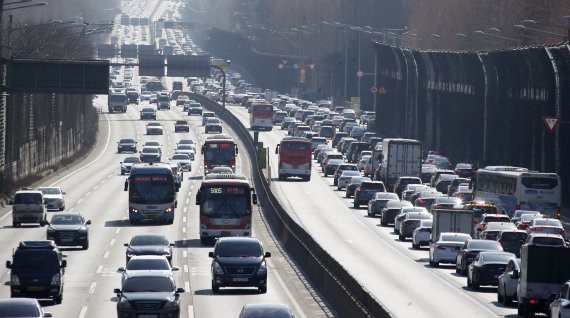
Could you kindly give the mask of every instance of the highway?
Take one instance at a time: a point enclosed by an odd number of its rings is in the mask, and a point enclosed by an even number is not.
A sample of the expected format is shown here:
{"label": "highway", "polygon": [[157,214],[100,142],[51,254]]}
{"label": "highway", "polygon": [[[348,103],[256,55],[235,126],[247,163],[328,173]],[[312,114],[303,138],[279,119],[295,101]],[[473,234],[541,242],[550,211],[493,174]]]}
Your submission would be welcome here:
{"label": "highway", "polygon": [[[272,174],[271,186],[281,203],[290,214],[301,225],[368,290],[396,317],[457,317],[459,312],[466,317],[488,317],[516,315],[516,307],[507,308],[496,302],[496,288],[484,288],[476,292],[466,288],[466,277],[455,274],[454,266],[443,265],[437,269],[429,267],[427,247],[420,250],[412,250],[410,241],[399,242],[391,227],[380,227],[378,218],[368,217],[364,206],[359,210],[352,208],[352,199],[344,199],[344,191],[336,191],[331,177],[324,177],[314,160],[311,182],[277,181],[277,156],[274,152],[276,146],[287,133],[275,126],[272,132],[259,132],[259,140],[269,149]],[[246,109],[240,106],[228,106],[233,114],[237,116],[245,126],[249,127],[249,117]]]}

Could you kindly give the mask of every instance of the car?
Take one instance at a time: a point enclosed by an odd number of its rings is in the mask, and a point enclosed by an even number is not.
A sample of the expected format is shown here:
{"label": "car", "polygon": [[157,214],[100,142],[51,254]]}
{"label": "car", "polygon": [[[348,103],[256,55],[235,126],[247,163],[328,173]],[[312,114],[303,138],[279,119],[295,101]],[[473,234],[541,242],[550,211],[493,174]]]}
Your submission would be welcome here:
{"label": "car", "polygon": [[189,139],[182,139],[177,142],[177,146],[180,145],[186,144],[190,145],[194,145],[195,148],[195,142],[193,140]]}
{"label": "car", "polygon": [[189,130],[190,130],[188,121],[184,120],[177,120],[175,123],[175,132],[182,131],[189,132]]}
{"label": "car", "polygon": [[521,266],[521,259],[513,257],[508,262],[504,272],[500,274],[498,278],[497,299],[498,302],[506,306],[510,305],[516,298]]}
{"label": "car", "polygon": [[433,218],[432,214],[428,212],[423,208],[419,208],[415,207],[413,208],[403,208],[401,213],[405,211],[403,218],[399,220],[398,229],[397,233],[399,241],[405,241],[407,237],[412,237],[414,231],[420,224],[422,220],[429,219]]}
{"label": "car", "polygon": [[324,174],[324,177],[326,177],[332,174],[334,175],[336,170],[337,170],[340,165],[344,164],[344,160],[342,159],[331,159],[327,161],[326,165],[325,166],[324,164],[322,169]]}
{"label": "car", "polygon": [[458,178],[453,179],[450,185],[448,186],[447,193],[448,196],[453,196],[454,193],[458,190],[460,185],[464,185],[468,188],[470,180],[465,178],[458,177]]}
{"label": "car", "polygon": [[422,246],[429,245],[429,241],[431,236],[433,221],[432,219],[423,219],[413,232],[412,235],[412,249],[418,249]]}
{"label": "car", "polygon": [[281,124],[283,121],[287,116],[287,112],[283,111],[275,111],[272,118],[273,124]]}
{"label": "car", "polygon": [[485,251],[504,251],[504,250],[500,243],[496,241],[485,240],[481,239],[471,239],[466,241],[459,251],[456,257],[456,274],[466,275],[467,273],[468,267],[474,260],[478,253]]}
{"label": "car", "polygon": [[152,94],[153,96],[152,92],[148,91],[143,91],[142,93],[141,91],[140,97],[140,101],[150,101]]}
{"label": "car", "polygon": [[526,240],[528,236],[525,230],[504,230],[498,233],[497,238],[496,238],[506,252],[510,252],[514,254],[518,257],[520,257],[520,250],[522,246]]}
{"label": "car", "polygon": [[161,162],[161,154],[160,149],[156,147],[147,146],[142,148],[140,152],[140,161],[143,163],[148,163]]}
{"label": "car", "polygon": [[281,131],[282,130],[288,129],[290,125],[294,122],[295,122],[295,119],[292,117],[285,117],[282,121],[280,127]]}
{"label": "car", "polygon": [[147,140],[143,145],[143,147],[153,147],[157,148],[162,154],[162,144],[157,140]]}
{"label": "car", "polygon": [[289,306],[285,304],[273,303],[253,303],[251,304],[247,304],[243,306],[239,316],[239,318],[259,318],[264,317],[287,318],[295,318],[292,310]]}
{"label": "car", "polygon": [[458,178],[458,176],[457,175],[443,174],[438,177],[435,182],[435,186],[436,190],[444,194],[448,194],[448,190],[450,184],[451,185],[454,179]]}
{"label": "car", "polygon": [[542,215],[540,211],[528,210],[515,210],[511,218],[511,221],[516,224],[521,220],[522,215],[536,215],[542,217]]}
{"label": "car", "polygon": [[465,178],[469,179],[473,178],[473,177],[477,171],[471,164],[467,163],[457,163],[454,169],[455,173],[461,178]]}
{"label": "car", "polygon": [[533,220],[536,218],[541,218],[543,217],[542,214],[526,214],[521,216],[519,221],[516,223],[517,227],[517,229],[526,231],[532,220]]}
{"label": "car", "polygon": [[414,193],[424,191],[430,188],[429,187],[429,186],[422,184],[407,184],[403,191],[402,190],[401,199],[403,200],[410,201],[411,203],[411,198]]}
{"label": "car", "polygon": [[396,216],[400,214],[402,208],[411,208],[414,206],[410,202],[406,201],[393,200],[389,200],[381,211],[380,214],[380,225],[384,226],[388,226],[390,224],[394,224]]}
{"label": "car", "polygon": [[534,218],[529,224],[526,231],[530,234],[536,232],[554,234],[560,234],[564,239],[565,235],[565,229],[560,220],[551,218]]}
{"label": "car", "polygon": [[132,237],[129,243],[125,243],[124,246],[127,247],[125,254],[126,258],[126,263],[127,265],[132,256],[149,255],[161,255],[166,257],[171,264],[172,260],[172,248],[175,244],[169,242],[165,235],[157,233],[145,233],[141,234],[137,234]]}
{"label": "car", "polygon": [[517,229],[515,225],[511,222],[490,222],[492,223],[488,223],[484,230],[479,232],[479,237],[482,239],[491,240],[496,241],[498,234],[503,231],[510,231],[515,230]]}
{"label": "car", "polygon": [[420,176],[422,183],[430,183],[431,180],[433,176],[437,169],[435,166],[436,165],[424,163],[422,166]]}
{"label": "car", "polygon": [[116,308],[118,317],[180,317],[180,294],[185,292],[184,288],[177,288],[174,277],[171,273],[159,271],[141,271],[130,275],[125,279],[122,288],[115,288],[114,292],[117,298],[117,303]]}
{"label": "car", "polygon": [[358,172],[358,168],[356,164],[341,163],[337,168],[334,173],[333,180],[333,185],[336,186],[338,185],[338,181],[340,177],[345,170],[356,171]]}
{"label": "car", "polygon": [[353,207],[357,209],[363,204],[368,204],[369,201],[374,197],[375,193],[382,192],[387,192],[384,183],[380,181],[363,181],[357,188],[354,195],[353,202]]}
{"label": "car", "polygon": [[491,251],[483,251],[478,254],[468,268],[467,277],[467,287],[476,290],[482,285],[488,285],[497,286],[499,276],[504,273],[508,263],[515,255],[509,252]]}
{"label": "car", "polygon": [[140,157],[130,156],[132,157],[127,157],[121,162],[120,163],[120,169],[121,175],[128,174],[129,174],[131,169],[133,165],[142,163]]}
{"label": "car", "polygon": [[127,88],[126,94],[127,98],[127,101],[130,103],[139,104],[139,95],[137,91],[133,88]]}
{"label": "car", "polygon": [[42,226],[47,225],[46,239],[54,241],[59,246],[81,246],[83,250],[87,250],[89,246],[89,231],[88,227],[91,223],[91,221],[84,218],[81,214],[74,212],[70,212],[66,213],[59,213],[54,215],[49,222],[45,220],[42,224]]}
{"label": "car", "polygon": [[0,299],[0,317],[5,318],[23,317],[30,318],[39,318],[52,317],[52,314],[44,311],[37,299],[29,298],[13,298],[9,299]]}
{"label": "car", "polygon": [[170,163],[173,164],[178,164],[180,167],[182,171],[192,171],[192,167],[191,160],[189,155],[185,153],[176,153],[175,155],[174,153],[170,159]]}
{"label": "car", "polygon": [[436,197],[431,206],[430,211],[432,211],[435,209],[451,209],[456,208],[454,209],[460,208],[463,206],[461,200],[455,197],[439,196],[440,197]]}
{"label": "car", "polygon": [[356,190],[357,187],[364,181],[371,181],[371,179],[366,177],[358,176],[353,176],[346,187],[345,194],[346,199],[347,198],[351,198],[354,194]]}
{"label": "car", "polygon": [[550,317],[559,318],[565,318],[570,317],[570,280],[569,282],[564,283],[549,307],[550,311]]}
{"label": "car", "polygon": [[310,139],[311,145],[311,150],[314,151],[317,149],[317,146],[322,144],[325,145],[327,144],[327,142],[326,138],[322,137],[313,137]]}
{"label": "car", "polygon": [[22,223],[40,223],[46,220],[47,215],[46,212],[45,200],[42,191],[25,188],[24,189],[17,191],[12,199],[8,201],[8,205],[12,205],[12,226],[15,228],[20,227]]}
{"label": "car", "polygon": [[162,271],[166,273],[172,273],[179,270],[179,268],[172,266],[166,257],[162,255],[142,255],[140,256],[132,256],[128,263],[127,263],[126,267],[119,267],[116,271],[122,274],[121,285],[123,285],[127,277],[138,272],[145,271]]}
{"label": "car", "polygon": [[120,153],[127,152],[131,152],[136,153],[137,151],[137,141],[131,138],[125,138],[121,139],[117,142],[118,146],[117,145],[118,149],[117,152]]}
{"label": "car", "polygon": [[222,124],[219,118],[208,118],[205,127],[205,133],[211,133],[213,132],[222,133]]}
{"label": "car", "polygon": [[38,190],[42,192],[44,197],[45,207],[48,210],[56,210],[61,211],[65,210],[65,200],[64,195],[66,194],[60,187],[56,186],[50,186],[48,187],[39,187]]}
{"label": "car", "polygon": [[187,154],[190,158],[192,160],[196,159],[195,158],[195,152],[196,154],[195,145],[193,144],[180,144],[180,142],[177,146],[176,151],[176,153],[180,153]]}
{"label": "car", "polygon": [[27,297],[40,299],[51,298],[55,304],[61,304],[63,297],[65,268],[67,267],[67,261],[63,259],[63,255],[54,241],[48,240],[38,240],[36,241],[21,241],[13,253],[11,261],[6,261],[6,268],[11,269],[10,290],[10,298],[17,298]]}
{"label": "car", "polygon": [[446,232],[439,233],[439,237],[435,238],[429,248],[429,264],[433,267],[438,267],[440,263],[456,263],[456,258],[459,251],[465,242],[472,237],[468,234],[464,233]]}
{"label": "car", "polygon": [[453,166],[447,157],[440,156],[436,156],[433,161],[433,164],[439,169],[449,169]]}
{"label": "car", "polygon": [[430,211],[432,210],[432,206],[438,197],[444,196],[445,195],[441,193],[434,189],[429,189],[431,190],[422,191],[414,202],[414,206],[423,207],[427,209]]}
{"label": "car", "polygon": [[330,125],[325,125],[325,124],[324,120],[323,122],[319,128],[318,131],[319,136],[322,137],[329,139],[333,138],[335,134],[336,130],[334,126]]}
{"label": "car", "polygon": [[[361,158],[357,160],[357,165],[360,171],[365,171],[366,163],[369,162],[369,161],[372,156],[370,155],[363,155],[365,156],[361,156]],[[370,175],[369,173],[368,175]]]}
{"label": "car", "polygon": [[562,236],[558,234],[544,233],[538,233],[530,233],[527,237],[525,244],[537,246],[556,247],[566,247],[567,243]]}
{"label": "car", "polygon": [[156,111],[154,108],[146,107],[140,111],[140,118],[141,120],[148,119],[156,120],[157,118]]}
{"label": "car", "polygon": [[332,147],[336,147],[339,141],[344,137],[348,137],[348,133],[342,132],[336,132],[334,135],[334,136],[331,141],[331,145]]}
{"label": "car", "polygon": [[456,176],[455,172],[453,170],[449,170],[437,169],[437,167],[435,171],[431,173],[432,176],[429,182],[431,187],[435,188],[436,186],[436,181],[440,181],[439,180],[440,175],[445,174],[453,175]]}
{"label": "car", "polygon": [[148,122],[146,126],[146,134],[149,135],[162,135],[164,130],[162,124],[159,122]]}
{"label": "car", "polygon": [[310,132],[311,130],[310,126],[304,125],[300,124],[302,125],[297,125],[292,134],[292,136],[296,137],[300,137],[306,132]]}
{"label": "car", "polygon": [[187,115],[198,115],[202,116],[203,110],[203,108],[201,104],[197,102],[191,102],[186,104],[185,105],[185,111],[187,111]]}
{"label": "car", "polygon": [[202,115],[202,126],[205,126],[207,122],[208,118],[215,118],[216,116],[214,112],[203,112]]}
{"label": "car", "polygon": [[352,177],[360,177],[361,173],[357,170],[343,170],[337,181],[337,191],[339,191],[345,188],[349,184],[352,179]]}
{"label": "car", "polygon": [[480,221],[475,227],[476,233],[475,237],[480,237],[480,233],[485,229],[488,223],[495,222],[510,222],[510,218],[507,215],[501,214],[483,213],[481,216]]}
{"label": "car", "polygon": [[400,201],[398,197],[395,193],[389,192],[376,192],[373,197],[369,200],[368,205],[368,213],[367,213],[369,217],[373,217],[381,213],[382,210],[390,200]]}
{"label": "car", "polygon": [[214,247],[214,251],[207,254],[212,258],[211,269],[212,278],[211,287],[214,294],[219,293],[221,287],[256,287],[260,293],[267,293],[267,268],[266,259],[271,257],[271,253],[264,251],[262,244],[257,238],[249,237],[223,237],[218,239]]}
{"label": "car", "polygon": [[185,102],[190,100],[188,96],[186,95],[178,95],[176,99],[176,106],[180,106],[184,105]]}

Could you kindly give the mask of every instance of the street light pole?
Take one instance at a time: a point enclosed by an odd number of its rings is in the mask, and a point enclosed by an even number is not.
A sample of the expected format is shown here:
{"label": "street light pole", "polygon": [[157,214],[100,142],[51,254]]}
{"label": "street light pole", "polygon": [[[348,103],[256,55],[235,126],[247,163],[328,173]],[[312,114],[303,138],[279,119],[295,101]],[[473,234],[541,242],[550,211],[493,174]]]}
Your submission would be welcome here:
{"label": "street light pole", "polygon": [[[222,72],[223,79],[222,80],[222,105],[225,110],[226,106],[226,73],[223,68],[217,65],[210,65],[210,67],[217,69]],[[230,60],[227,60],[226,63],[229,67],[230,61]]]}

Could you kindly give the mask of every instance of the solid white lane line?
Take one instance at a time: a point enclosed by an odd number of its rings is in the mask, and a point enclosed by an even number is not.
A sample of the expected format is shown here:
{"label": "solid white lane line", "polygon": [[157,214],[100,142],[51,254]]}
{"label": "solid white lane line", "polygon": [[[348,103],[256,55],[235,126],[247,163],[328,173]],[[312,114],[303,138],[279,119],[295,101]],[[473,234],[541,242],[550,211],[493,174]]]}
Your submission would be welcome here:
{"label": "solid white lane line", "polygon": [[97,284],[96,282],[92,282],[89,289],[89,294],[93,294],[95,290],[95,288]]}
{"label": "solid white lane line", "polygon": [[82,307],[78,316],[78,318],[83,318],[87,315],[86,314],[88,307],[86,306],[82,306]]}
{"label": "solid white lane line", "polygon": [[99,265],[96,271],[97,275],[98,274],[102,273],[103,267],[103,265]]}

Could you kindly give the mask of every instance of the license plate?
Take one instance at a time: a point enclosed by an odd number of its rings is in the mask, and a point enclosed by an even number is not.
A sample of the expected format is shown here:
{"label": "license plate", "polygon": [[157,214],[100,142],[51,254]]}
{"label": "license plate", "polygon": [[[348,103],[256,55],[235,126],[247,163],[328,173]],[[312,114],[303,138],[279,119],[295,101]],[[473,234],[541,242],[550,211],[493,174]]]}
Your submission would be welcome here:
{"label": "license plate", "polygon": [[230,236],[231,234],[231,232],[227,231],[222,231],[221,234],[221,236]]}
{"label": "license plate", "polygon": [[74,240],[71,238],[63,238],[59,240],[62,242],[71,242]]}
{"label": "license plate", "polygon": [[248,280],[248,278],[246,277],[237,277],[233,278],[233,281],[236,282],[247,282]]}
{"label": "license plate", "polygon": [[28,287],[27,290],[31,292],[39,292],[44,290],[44,287],[38,286],[31,286],[33,287]]}
{"label": "license plate", "polygon": [[150,315],[147,314],[143,315],[139,315],[136,317],[141,318],[156,318],[159,316],[155,315]]}
{"label": "license plate", "polygon": [[293,165],[293,169],[298,169],[298,166],[297,165]]}

